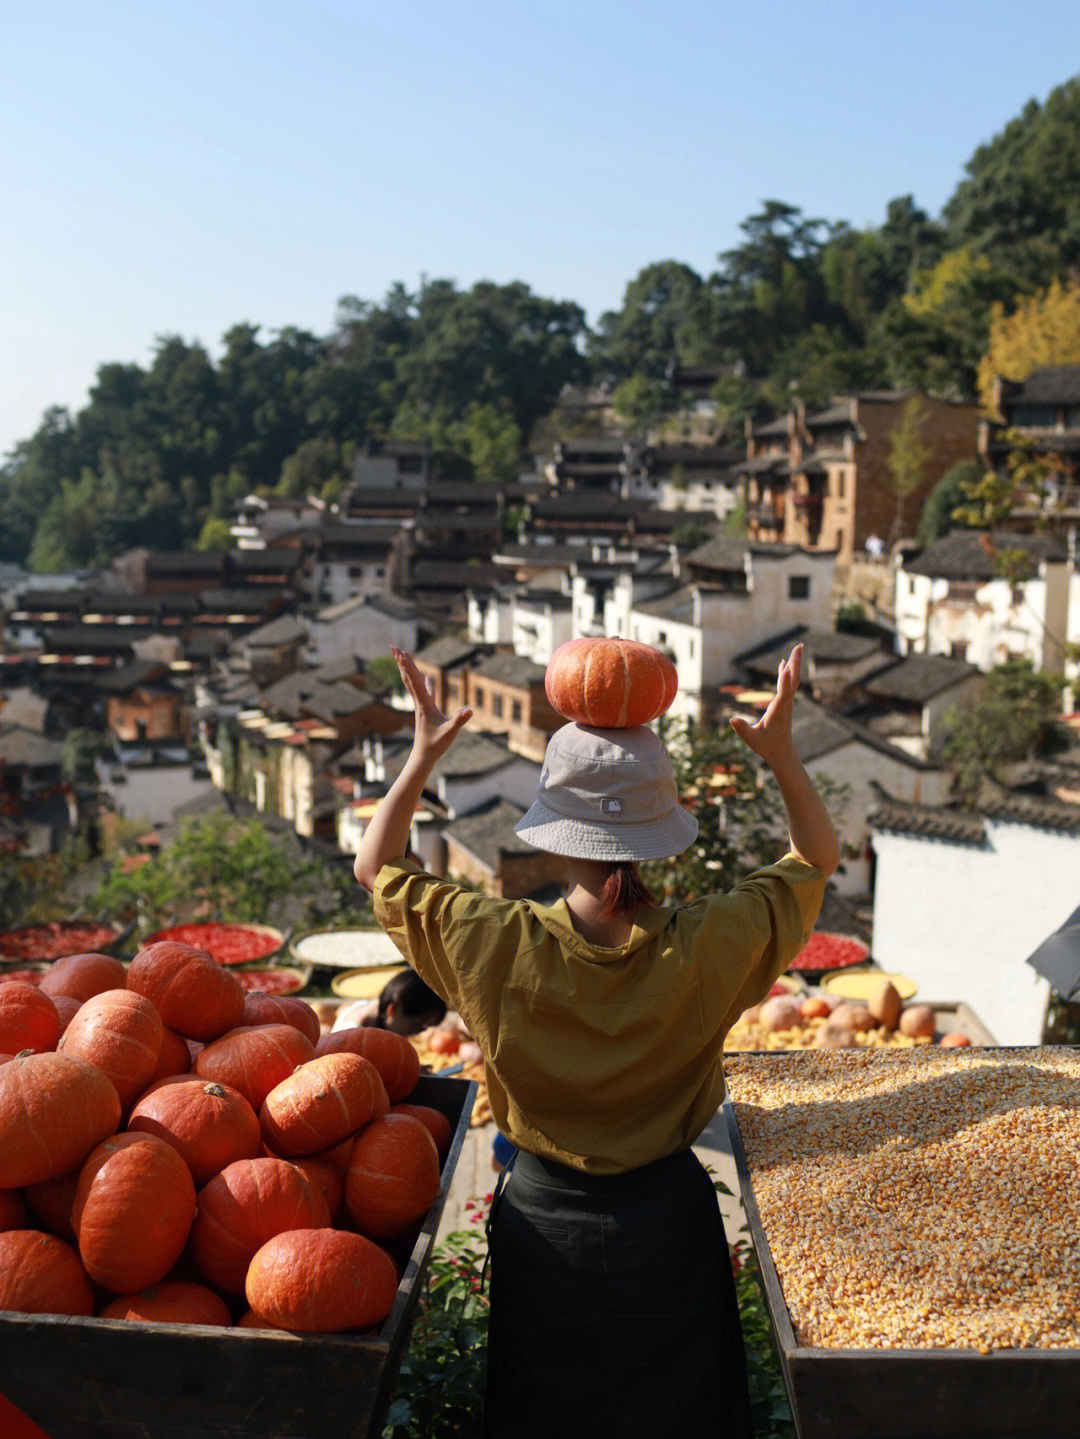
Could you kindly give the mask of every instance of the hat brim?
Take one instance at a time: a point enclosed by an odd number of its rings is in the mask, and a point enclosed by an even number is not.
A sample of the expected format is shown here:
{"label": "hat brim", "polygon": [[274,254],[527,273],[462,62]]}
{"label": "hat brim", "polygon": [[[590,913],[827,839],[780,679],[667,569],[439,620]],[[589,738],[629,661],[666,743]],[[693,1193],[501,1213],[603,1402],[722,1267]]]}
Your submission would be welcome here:
{"label": "hat brim", "polygon": [[529,844],[548,852],[570,858],[591,859],[613,862],[646,861],[674,856],[689,846],[698,834],[698,820],[680,806],[676,806],[662,819],[638,823],[592,824],[558,814],[537,799],[515,826],[515,834]]}

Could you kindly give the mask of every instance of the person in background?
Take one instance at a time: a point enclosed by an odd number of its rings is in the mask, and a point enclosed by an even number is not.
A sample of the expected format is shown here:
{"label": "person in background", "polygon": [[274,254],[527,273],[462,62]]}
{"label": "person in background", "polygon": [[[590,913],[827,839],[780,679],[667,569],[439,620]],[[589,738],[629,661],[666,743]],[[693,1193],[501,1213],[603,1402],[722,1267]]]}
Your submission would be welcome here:
{"label": "person in background", "polygon": [[334,1024],[335,1029],[358,1026],[383,1028],[404,1035],[413,1035],[442,1023],[447,1013],[447,1005],[412,969],[406,968],[391,977],[383,987],[377,999],[342,1007]]}
{"label": "person in background", "polygon": [[546,1439],[559,1430],[625,1439],[749,1439],[752,1428],[744,1352],[732,1271],[715,1189],[691,1148],[723,1100],[722,1041],[741,1011],[760,1001],[808,940],[840,853],[832,822],[791,741],[791,719],[803,651],[798,645],[779,669],[776,693],[761,720],[734,719],[734,731],[770,768],[786,807],[789,850],[776,864],[755,870],[731,891],[662,906],[644,884],[637,864],[676,855],[696,839],[697,820],[680,804],[667,750],[648,726],[616,731],[566,724],[549,742],[535,802],[515,828],[528,843],[567,858],[568,892],[555,906],[490,898],[426,873],[405,858],[412,816],[433,768],[470,717],[467,709],[446,718],[408,654],[393,651],[416,711],[412,753],[364,833],[353,870],[372,895],[376,917],[411,965],[458,1011],[483,1054],[493,1120],[517,1151],[498,1181],[489,1219],[490,1297],[485,1432],[489,1439]]}

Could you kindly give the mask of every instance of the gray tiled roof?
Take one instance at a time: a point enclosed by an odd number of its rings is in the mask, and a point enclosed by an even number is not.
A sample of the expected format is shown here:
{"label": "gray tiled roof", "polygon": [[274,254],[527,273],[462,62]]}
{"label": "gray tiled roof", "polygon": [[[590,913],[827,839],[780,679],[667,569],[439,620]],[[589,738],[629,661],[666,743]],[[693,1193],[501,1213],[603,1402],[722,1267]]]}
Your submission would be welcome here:
{"label": "gray tiled roof", "polygon": [[286,614],[258,627],[245,637],[244,644],[250,648],[266,647],[270,648],[302,642],[307,638],[307,626],[294,615]]}
{"label": "gray tiled roof", "polygon": [[635,605],[633,610],[657,618],[663,618],[676,623],[688,624],[693,623],[695,586],[689,585],[674,589],[666,595]]}
{"label": "gray tiled roof", "polygon": [[454,744],[438,763],[437,772],[447,779],[460,779],[495,772],[518,758],[511,754],[505,743],[489,735],[465,729],[458,737]]}
{"label": "gray tiled roof", "polygon": [[481,677],[510,685],[515,685],[524,688],[543,682],[545,675],[545,667],[527,658],[516,654],[496,653],[485,658],[474,666],[474,672]]}
{"label": "gray tiled roof", "polygon": [[1002,791],[983,794],[975,810],[943,805],[939,807],[904,803],[881,792],[882,804],[868,817],[871,828],[886,832],[918,834],[926,837],[980,845],[987,843],[986,821],[1021,824],[1038,829],[1080,834],[1080,805],[1031,798]]}
{"label": "gray tiled roof", "polygon": [[1022,382],[1015,386],[1008,386],[1006,394],[1010,404],[1080,404],[1080,365],[1060,365],[1036,369]]}
{"label": "gray tiled roof", "polygon": [[881,638],[842,631],[820,630],[797,626],[735,657],[737,663],[756,673],[775,674],[781,659],[787,658],[793,646],[798,643],[804,644],[804,661],[812,660],[817,664],[851,664],[884,650],[884,642]]}
{"label": "gray tiled roof", "polygon": [[502,798],[493,802],[475,813],[453,821],[444,828],[444,835],[467,850],[493,872],[497,871],[500,854],[535,854],[535,847],[528,844],[514,833],[514,826],[525,812],[522,807]]}
{"label": "gray tiled roof", "polygon": [[941,655],[913,654],[866,678],[863,683],[868,693],[883,698],[911,702],[924,702],[980,674],[978,667],[964,661]]}
{"label": "gray tiled roof", "polygon": [[433,640],[416,654],[415,659],[424,663],[443,669],[447,669],[460,666],[484,651],[484,647],[472,642],[460,639],[452,635],[443,635]]}
{"label": "gray tiled roof", "polygon": [[983,531],[957,530],[933,543],[904,565],[907,572],[931,577],[961,580],[990,580],[998,574],[993,550],[1021,550],[1037,562],[1044,560],[1063,563],[1067,560],[1067,550],[1061,537],[1045,534],[998,532],[989,536]]}

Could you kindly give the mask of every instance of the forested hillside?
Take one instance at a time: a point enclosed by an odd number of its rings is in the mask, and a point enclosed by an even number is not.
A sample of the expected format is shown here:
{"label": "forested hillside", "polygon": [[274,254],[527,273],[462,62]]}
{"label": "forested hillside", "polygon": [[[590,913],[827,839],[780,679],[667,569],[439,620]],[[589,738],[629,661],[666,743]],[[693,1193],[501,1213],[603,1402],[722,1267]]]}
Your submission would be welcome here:
{"label": "forested hillside", "polygon": [[648,265],[626,285],[622,307],[590,328],[578,303],[535,296],[526,284],[459,286],[441,279],[412,294],[399,283],[380,301],[344,298],[332,334],[322,337],[294,329],[263,336],[256,325],[239,323],[227,333],[217,362],[200,343],[162,336],[150,365],[104,363],[85,407],[75,415],[53,408],[0,469],[0,557],[41,570],[98,563],[133,545],[221,544],[231,503],[252,489],[335,498],[359,446],[386,437],[430,438],[441,471],[488,481],[513,477],[537,436],[550,433],[550,415],[565,383],[609,379],[628,422],[656,418],[677,403],[667,381],[670,366],[720,366],[715,395],[727,424],[778,411],[797,393],[812,405],[852,389],[914,386],[944,397],[974,397],[994,305],[1003,314],[1080,269],[1080,80],[1078,76],[1023,112],[973,155],[941,216],[931,217],[908,195],[892,200],[880,225],[861,231],[769,199],[742,224],[742,239],[706,277],[673,258]]}

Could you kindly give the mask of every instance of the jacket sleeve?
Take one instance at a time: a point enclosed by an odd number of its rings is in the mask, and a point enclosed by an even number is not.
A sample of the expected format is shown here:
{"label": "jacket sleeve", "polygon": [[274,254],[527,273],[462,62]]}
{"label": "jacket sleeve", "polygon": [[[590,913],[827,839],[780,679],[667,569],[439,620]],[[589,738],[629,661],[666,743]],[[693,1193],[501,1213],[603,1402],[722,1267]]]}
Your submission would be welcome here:
{"label": "jacket sleeve", "polygon": [[706,1023],[726,1032],[744,1010],[764,999],[774,983],[806,945],[822,905],[826,881],[820,871],[789,853],[779,863],[754,871],[728,894],[713,896],[700,902],[703,910],[693,942],[694,959],[713,980],[705,989],[708,996]]}

